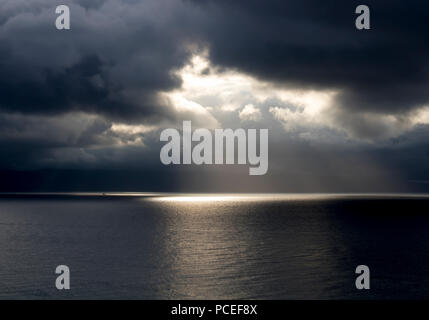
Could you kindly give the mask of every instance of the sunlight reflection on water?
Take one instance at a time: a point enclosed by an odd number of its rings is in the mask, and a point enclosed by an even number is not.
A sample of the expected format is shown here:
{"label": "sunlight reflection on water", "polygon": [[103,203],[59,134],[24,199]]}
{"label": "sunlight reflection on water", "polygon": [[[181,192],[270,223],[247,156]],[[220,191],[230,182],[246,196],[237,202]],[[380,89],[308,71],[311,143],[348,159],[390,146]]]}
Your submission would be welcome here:
{"label": "sunlight reflection on water", "polygon": [[[220,299],[300,299],[361,298],[354,286],[355,266],[367,263],[373,272],[374,290],[366,294],[364,298],[425,298],[429,297],[429,279],[426,274],[429,267],[429,202],[426,195],[302,194],[192,194],[130,193],[78,193],[3,197],[0,201],[0,280],[0,298],[59,298]],[[65,263],[71,267],[73,289],[67,295],[59,296],[53,284],[55,279],[54,266]]]}

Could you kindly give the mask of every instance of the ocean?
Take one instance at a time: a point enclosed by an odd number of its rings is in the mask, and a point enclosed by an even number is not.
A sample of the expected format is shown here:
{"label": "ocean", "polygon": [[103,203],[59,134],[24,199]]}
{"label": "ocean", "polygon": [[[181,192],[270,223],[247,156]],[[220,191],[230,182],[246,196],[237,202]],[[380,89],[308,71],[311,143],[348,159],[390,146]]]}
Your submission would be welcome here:
{"label": "ocean", "polygon": [[[94,193],[65,193],[61,194],[1,194],[0,199],[0,299],[425,299],[429,298],[429,196],[422,195],[306,194],[238,195],[202,194]],[[57,290],[55,285],[57,265],[67,265],[70,270],[70,290]],[[367,265],[370,270],[370,290],[357,290],[355,269],[358,265]]]}

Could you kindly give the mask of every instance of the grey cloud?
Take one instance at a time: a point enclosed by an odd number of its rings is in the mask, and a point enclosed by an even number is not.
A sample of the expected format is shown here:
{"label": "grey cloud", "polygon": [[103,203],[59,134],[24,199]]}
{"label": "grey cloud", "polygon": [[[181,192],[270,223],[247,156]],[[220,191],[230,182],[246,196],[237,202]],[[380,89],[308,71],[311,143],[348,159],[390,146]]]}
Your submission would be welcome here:
{"label": "grey cloud", "polygon": [[[337,102],[342,108],[389,113],[398,113],[418,107],[428,102],[427,90],[429,81],[428,64],[429,50],[425,32],[429,6],[422,1],[367,1],[372,11],[372,29],[368,31],[357,31],[354,26],[356,1],[255,1],[129,1],[68,1],[73,11],[72,31],[67,33],[59,32],[53,28],[55,2],[46,0],[36,0],[31,6],[22,1],[10,2],[3,6],[0,28],[1,86],[0,105],[3,109],[27,112],[59,112],[72,109],[96,112],[125,121],[168,118],[173,113],[169,101],[161,100],[158,93],[180,87],[182,81],[172,72],[184,65],[190,56],[189,45],[193,44],[210,47],[210,60],[217,66],[239,70],[276,83],[303,88],[335,89],[340,91]],[[21,91],[26,91],[25,98],[20,95]]]}
{"label": "grey cloud", "polygon": [[[63,32],[55,29],[55,0],[14,1],[0,1],[0,146],[2,150],[0,169],[71,168],[81,170],[80,174],[67,173],[65,182],[55,182],[67,189],[67,184],[80,186],[79,179],[94,177],[108,183],[95,186],[124,185],[123,169],[133,168],[126,176],[135,188],[145,186],[153,190],[170,186],[211,191],[212,184],[219,191],[364,191],[369,185],[374,191],[402,189],[399,179],[424,180],[427,167],[427,134],[425,126],[398,136],[388,124],[379,120],[386,115],[394,115],[406,125],[408,112],[428,102],[428,68],[429,46],[426,40],[429,5],[422,1],[365,1],[372,11],[372,31],[360,32],[354,28],[354,10],[359,1],[305,0],[298,1],[220,0],[213,1],[133,0],[86,0],[64,1],[72,8],[72,31]],[[314,128],[305,131],[305,140],[287,135],[267,111],[270,106],[294,108],[279,101],[247,101],[260,108],[262,120],[257,123],[241,123],[237,113],[224,113],[215,109],[214,114],[224,127],[265,125],[270,128],[270,174],[257,182],[236,168],[166,168],[159,164],[159,132],[122,134],[112,131],[112,123],[147,124],[157,126],[162,124],[177,125],[183,117],[198,120],[198,115],[178,112],[160,93],[180,88],[182,81],[175,72],[187,63],[193,51],[207,46],[213,69],[202,72],[209,75],[218,70],[238,70],[281,87],[338,90],[333,116],[337,124],[353,136],[370,140],[379,137],[395,137],[386,142],[369,145],[336,143],[331,130]],[[56,172],[32,175],[32,181],[49,180]],[[14,184],[14,174],[5,174],[2,191]],[[87,172],[88,167],[106,170],[93,175]],[[200,98],[216,106],[216,96]],[[126,143],[143,138],[144,146]],[[392,162],[384,166],[387,158]]]}
{"label": "grey cloud", "polygon": [[418,107],[429,102],[428,92],[429,78],[428,66],[429,46],[426,40],[427,24],[429,17],[429,4],[421,1],[366,1],[372,12],[372,29],[368,31],[357,31],[354,24],[356,6],[362,3],[355,1],[319,1],[315,0],[295,1],[264,1],[250,0],[245,2],[221,0],[198,2],[210,15],[202,26],[203,31],[209,40],[211,60],[215,63],[229,68],[236,68],[264,79],[299,87],[336,89],[340,91],[338,102],[343,108],[360,110],[396,113]]}
{"label": "grey cloud", "polygon": [[86,1],[68,1],[72,11],[72,30],[63,32],[55,29],[55,1],[35,1],[31,7],[19,1],[15,3],[9,3],[7,12],[11,15],[0,24],[0,108],[8,112],[52,114],[77,110],[102,114],[108,117],[122,121],[156,121],[171,117],[172,107],[169,101],[160,98],[159,93],[181,86],[181,80],[172,72],[184,65],[190,54],[186,42],[186,31],[177,28],[183,7],[173,1],[149,1],[145,2],[125,1],[99,1],[91,5]]}

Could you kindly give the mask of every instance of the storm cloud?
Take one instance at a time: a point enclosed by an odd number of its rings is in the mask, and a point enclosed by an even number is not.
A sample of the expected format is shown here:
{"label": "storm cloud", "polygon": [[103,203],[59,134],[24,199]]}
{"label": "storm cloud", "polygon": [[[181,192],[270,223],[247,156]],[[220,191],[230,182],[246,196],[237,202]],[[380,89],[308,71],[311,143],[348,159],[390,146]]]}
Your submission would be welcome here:
{"label": "storm cloud", "polygon": [[428,69],[429,47],[427,40],[427,22],[429,18],[429,5],[421,1],[365,1],[371,11],[371,31],[356,30],[354,9],[362,2],[356,1],[317,1],[313,0],[295,1],[264,1],[250,0],[244,5],[242,1],[217,0],[198,2],[209,14],[202,28],[210,46],[210,60],[214,63],[225,67],[238,69],[264,79],[283,84],[299,87],[331,89],[340,91],[338,98],[341,107],[378,112],[399,112],[422,106],[428,102],[429,68]]}
{"label": "storm cloud", "polygon": [[159,93],[180,87],[182,79],[173,73],[184,65],[197,47],[209,47],[209,60],[215,65],[238,70],[277,84],[294,87],[339,90],[338,101],[341,107],[376,112],[398,113],[422,106],[427,103],[429,46],[426,40],[426,22],[429,18],[429,6],[421,1],[367,1],[371,14],[371,31],[358,31],[354,25],[356,1],[256,1],[186,1],[68,1],[72,11],[72,32],[59,32],[53,26],[55,1],[37,0],[30,5],[25,1],[3,1],[0,7],[0,72],[0,105],[3,110],[33,113],[55,113],[67,110],[82,110],[130,120],[158,115],[169,117],[168,102],[159,97]]}
{"label": "storm cloud", "polygon": [[60,32],[54,28],[56,2],[36,0],[30,4],[26,1],[3,1],[0,5],[0,10],[3,14],[0,20],[0,109],[9,112],[56,114],[72,111],[81,111],[100,114],[125,121],[164,118],[169,118],[169,102],[159,96],[160,92],[167,91],[180,86],[182,80],[174,75],[173,70],[181,67],[189,57],[190,53],[186,47],[187,31],[178,29],[181,5],[176,5],[172,2],[98,1],[69,1],[72,17],[73,30],[66,32]]}
{"label": "storm cloud", "polygon": [[[156,190],[279,191],[316,191],[413,190],[429,178],[426,170],[429,115],[429,46],[427,39],[429,4],[422,1],[365,1],[371,11],[371,30],[355,29],[355,9],[361,1],[209,0],[68,0],[61,3],[51,0],[0,0],[0,147],[2,151],[0,171],[5,178],[1,190],[21,189],[24,182],[14,183],[14,177],[23,182],[27,174],[35,189],[67,189],[69,185],[100,189],[102,182],[94,184],[84,177],[94,177],[114,189],[127,189],[127,184],[118,178],[118,171],[128,169],[128,179],[134,181],[128,189],[148,188]],[[159,164],[159,131],[166,127],[180,127],[182,120],[191,120],[198,127],[270,128],[270,173],[256,181],[244,176],[239,168],[166,168]],[[71,8],[71,30],[60,31],[55,28],[55,6],[66,3]],[[132,176],[149,179],[139,184]],[[71,183],[73,175],[83,183]]]}

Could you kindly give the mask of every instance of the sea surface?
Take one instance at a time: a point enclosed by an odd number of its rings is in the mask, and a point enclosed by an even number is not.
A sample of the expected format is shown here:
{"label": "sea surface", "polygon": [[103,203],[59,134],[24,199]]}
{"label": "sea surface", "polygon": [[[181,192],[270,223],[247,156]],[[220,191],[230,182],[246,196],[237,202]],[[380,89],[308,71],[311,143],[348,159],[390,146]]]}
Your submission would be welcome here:
{"label": "sea surface", "polygon": [[[0,194],[0,299],[429,299],[429,195],[377,195],[293,194],[258,195],[221,195],[96,193],[90,194]],[[70,268],[71,290],[57,290],[55,286],[55,268],[59,265],[66,265]],[[355,286],[355,270],[358,265],[367,265],[370,269],[370,290],[357,290]]]}

